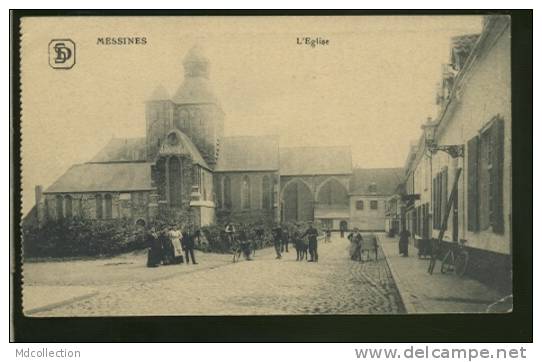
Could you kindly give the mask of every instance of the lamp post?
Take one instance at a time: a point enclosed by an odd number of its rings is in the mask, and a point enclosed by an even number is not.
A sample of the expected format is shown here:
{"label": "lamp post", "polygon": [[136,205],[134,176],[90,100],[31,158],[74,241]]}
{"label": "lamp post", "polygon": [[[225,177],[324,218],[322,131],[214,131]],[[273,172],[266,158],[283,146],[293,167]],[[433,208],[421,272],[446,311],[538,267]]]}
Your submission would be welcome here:
{"label": "lamp post", "polygon": [[438,145],[435,139],[437,126],[437,123],[431,121],[430,117],[427,122],[421,126],[424,132],[425,145],[431,156],[438,151],[442,151],[447,153],[453,158],[464,157],[464,145]]}

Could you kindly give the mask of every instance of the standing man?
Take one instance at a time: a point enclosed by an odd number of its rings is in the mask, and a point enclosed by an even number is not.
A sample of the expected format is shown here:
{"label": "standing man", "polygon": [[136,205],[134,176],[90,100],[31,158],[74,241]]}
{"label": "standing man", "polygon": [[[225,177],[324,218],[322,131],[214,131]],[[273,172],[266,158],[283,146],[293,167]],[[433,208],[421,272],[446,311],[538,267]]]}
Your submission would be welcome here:
{"label": "standing man", "polygon": [[340,225],[340,237],[343,238],[344,238],[344,235],[346,230],[346,226],[344,222],[341,222]]}
{"label": "standing man", "polygon": [[312,222],[309,222],[309,227],[301,237],[302,239],[306,236],[308,237],[309,243],[309,253],[311,258],[308,262],[318,262],[317,243],[318,231],[314,227]]}
{"label": "standing man", "polygon": [[301,261],[304,259],[308,259],[306,258],[307,250],[307,245],[301,236],[299,229],[298,230],[299,225],[295,224],[294,229],[292,236],[292,240],[295,246],[296,250],[296,261]]}
{"label": "standing man", "polygon": [[227,245],[231,248],[232,247],[234,242],[234,238],[235,230],[233,226],[230,222],[228,222],[225,227],[225,231],[229,245]]}
{"label": "standing man", "polygon": [[281,243],[283,235],[282,234],[282,229],[280,225],[276,224],[272,231],[273,235],[274,248],[275,248],[276,255],[276,259],[281,259]]}
{"label": "standing man", "polygon": [[405,226],[403,226],[402,230],[399,235],[399,254],[403,256],[404,257],[408,257],[408,253],[409,239],[411,235],[409,231],[407,230]]}
{"label": "standing man", "polygon": [[357,261],[362,261],[362,248],[363,238],[358,228],[355,228],[353,232],[348,237],[351,242],[351,259]]}
{"label": "standing man", "polygon": [[282,239],[281,252],[285,252],[283,251],[289,252],[288,247],[290,236],[289,230],[287,225],[283,227],[282,234]]}
{"label": "standing man", "polygon": [[260,225],[262,224],[258,224],[256,227],[255,232],[254,243],[253,252],[253,256],[255,256],[255,252],[257,248],[261,248],[263,247],[263,243],[264,231],[262,226]]}
{"label": "standing man", "polygon": [[195,260],[194,251],[194,234],[192,230],[192,228],[189,224],[186,231],[183,236],[182,240],[182,244],[185,254],[186,261],[187,265],[188,265],[190,261],[190,257],[191,257],[193,265],[198,264]]}

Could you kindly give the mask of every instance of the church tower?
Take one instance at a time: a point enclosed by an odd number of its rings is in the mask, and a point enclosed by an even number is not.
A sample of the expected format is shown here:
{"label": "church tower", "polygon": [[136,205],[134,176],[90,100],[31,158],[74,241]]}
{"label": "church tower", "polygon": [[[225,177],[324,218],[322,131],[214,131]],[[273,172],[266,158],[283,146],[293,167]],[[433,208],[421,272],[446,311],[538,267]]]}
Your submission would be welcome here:
{"label": "church tower", "polygon": [[155,159],[167,133],[173,126],[174,105],[171,101],[167,91],[163,86],[158,86],[146,102],[146,138],[147,158],[150,162]]}
{"label": "church tower", "polygon": [[210,64],[201,47],[196,45],[187,54],[183,60],[184,74],[184,81],[171,99],[174,108],[173,117],[173,126],[187,135],[196,146],[203,157],[210,167],[215,167],[219,154],[219,149],[224,127],[224,114],[210,82]]}

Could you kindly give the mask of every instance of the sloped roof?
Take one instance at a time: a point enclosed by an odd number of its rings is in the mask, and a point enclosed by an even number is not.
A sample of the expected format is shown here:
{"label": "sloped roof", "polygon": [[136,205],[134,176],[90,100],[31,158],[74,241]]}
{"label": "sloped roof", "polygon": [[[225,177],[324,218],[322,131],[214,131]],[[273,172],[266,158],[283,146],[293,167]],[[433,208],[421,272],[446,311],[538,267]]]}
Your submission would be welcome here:
{"label": "sloped roof", "polygon": [[[172,129],[168,134],[160,149],[159,154],[162,155],[170,155],[189,154],[192,158],[193,162],[208,169],[210,168],[207,163],[189,137],[181,131],[176,129]],[[169,143],[168,139],[173,133],[177,138],[179,140],[178,143],[173,145]]]}
{"label": "sloped roof", "polygon": [[219,158],[215,170],[219,172],[234,171],[266,171],[279,169],[279,149],[278,138],[275,136],[238,136],[234,137],[226,137],[221,140]]}
{"label": "sloped roof", "polygon": [[146,142],[145,138],[112,138],[89,162],[101,162],[124,161],[142,161],[146,160]]}
{"label": "sloped roof", "polygon": [[151,185],[151,163],[143,162],[119,162],[115,163],[87,163],[74,165],[70,168],[45,191],[45,193],[76,192],[120,191],[126,191],[149,190],[154,188]]}
{"label": "sloped roof", "polygon": [[352,173],[351,147],[337,146],[335,147],[288,147],[280,149],[280,175],[331,175],[348,174]]}
{"label": "sloped roof", "polygon": [[[350,183],[350,193],[358,195],[390,195],[394,193],[397,187],[402,181],[404,174],[404,168],[377,168],[373,169],[355,168],[353,171],[353,176]],[[376,186],[376,192],[369,192],[369,186],[374,183]]]}

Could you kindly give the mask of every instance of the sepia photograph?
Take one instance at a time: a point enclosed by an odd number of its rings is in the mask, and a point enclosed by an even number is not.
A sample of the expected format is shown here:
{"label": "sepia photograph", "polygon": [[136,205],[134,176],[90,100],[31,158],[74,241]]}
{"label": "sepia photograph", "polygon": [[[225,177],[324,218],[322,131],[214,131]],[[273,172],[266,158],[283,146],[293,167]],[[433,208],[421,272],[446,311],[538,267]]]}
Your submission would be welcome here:
{"label": "sepia photograph", "polygon": [[512,129],[511,18],[507,15],[335,16],[44,16],[22,18],[20,28],[21,282],[24,317],[280,316],[447,314],[497,314],[514,312],[512,208]]}

